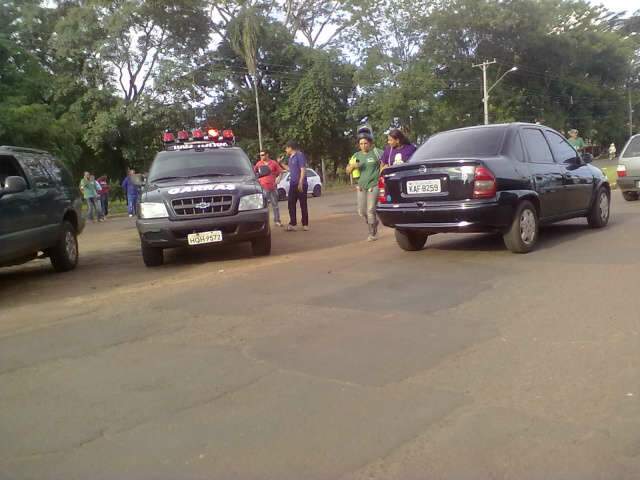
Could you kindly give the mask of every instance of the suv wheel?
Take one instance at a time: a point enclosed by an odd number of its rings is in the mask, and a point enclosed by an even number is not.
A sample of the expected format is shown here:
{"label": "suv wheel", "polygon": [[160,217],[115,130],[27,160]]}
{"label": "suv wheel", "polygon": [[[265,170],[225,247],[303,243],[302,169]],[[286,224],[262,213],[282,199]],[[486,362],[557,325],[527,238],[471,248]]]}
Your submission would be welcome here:
{"label": "suv wheel", "polygon": [[147,267],[151,267],[162,266],[164,259],[163,252],[163,248],[152,247],[141,241],[141,250],[144,263]]}
{"label": "suv wheel", "polygon": [[509,250],[514,253],[528,253],[533,249],[538,239],[538,231],[539,227],[537,211],[531,202],[527,201],[523,201],[519,205],[510,228],[503,236],[504,243]]}
{"label": "suv wheel", "polygon": [[396,241],[400,248],[406,251],[418,251],[423,249],[428,237],[428,234],[413,231],[395,230],[395,235]]}
{"label": "suv wheel", "polygon": [[313,189],[312,195],[314,196],[312,197],[320,197],[322,192],[322,189],[320,185],[316,185]]}
{"label": "suv wheel", "polygon": [[252,252],[254,256],[265,256],[271,254],[271,234],[269,233],[268,235],[263,237],[257,238],[251,241],[252,248]]}
{"label": "suv wheel", "polygon": [[587,218],[589,226],[593,228],[602,228],[608,224],[610,213],[610,196],[608,191],[604,188],[599,188],[596,198]]}
{"label": "suv wheel", "polygon": [[628,191],[624,192],[622,192],[623,198],[627,201],[637,201],[639,197],[639,196],[638,192]]}
{"label": "suv wheel", "polygon": [[287,199],[287,194],[285,190],[285,189],[280,188],[279,190],[278,188],[278,199],[281,201],[283,201]]}
{"label": "suv wheel", "polygon": [[78,249],[77,234],[72,224],[64,220],[62,226],[62,230],[57,244],[48,251],[49,257],[54,269],[59,272],[64,272],[72,270],[77,266],[79,256]]}

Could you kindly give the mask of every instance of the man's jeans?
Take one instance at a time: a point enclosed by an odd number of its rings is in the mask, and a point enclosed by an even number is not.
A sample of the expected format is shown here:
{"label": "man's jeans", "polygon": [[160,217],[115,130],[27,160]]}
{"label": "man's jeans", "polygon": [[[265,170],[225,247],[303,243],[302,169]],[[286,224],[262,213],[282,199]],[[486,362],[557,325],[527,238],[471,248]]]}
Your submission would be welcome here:
{"label": "man's jeans", "polygon": [[92,197],[87,199],[88,209],[88,213],[87,217],[91,220],[99,219],[103,218],[99,197]]}
{"label": "man's jeans", "polygon": [[375,209],[377,204],[379,190],[377,186],[368,191],[358,188],[357,195],[357,206],[358,214],[366,220],[369,225],[375,225],[377,221]]}
{"label": "man's jeans", "polygon": [[109,199],[108,194],[106,195],[101,195],[100,198],[101,202],[102,212],[104,216],[108,215],[108,203]]}
{"label": "man's jeans", "polygon": [[128,208],[128,214],[131,215],[135,215],[136,213],[137,194],[128,194],[127,196]]}
{"label": "man's jeans", "polygon": [[298,185],[291,183],[290,185],[288,199],[288,206],[290,218],[290,226],[297,226],[297,213],[296,211],[297,203],[299,200],[302,216],[302,225],[307,227],[309,223],[308,212],[307,199],[308,185],[304,183],[303,192],[298,192]]}
{"label": "man's jeans", "polygon": [[266,191],[268,201],[271,205],[273,210],[274,222],[276,223],[280,223],[279,201],[277,189],[276,191],[275,189],[271,191]]}

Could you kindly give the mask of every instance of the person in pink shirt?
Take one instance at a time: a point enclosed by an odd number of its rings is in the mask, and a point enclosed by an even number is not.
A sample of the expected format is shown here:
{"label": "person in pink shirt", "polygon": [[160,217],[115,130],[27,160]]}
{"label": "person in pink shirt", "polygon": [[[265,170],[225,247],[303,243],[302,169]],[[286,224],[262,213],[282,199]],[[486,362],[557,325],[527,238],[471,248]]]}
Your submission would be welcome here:
{"label": "person in pink shirt", "polygon": [[271,170],[271,174],[259,179],[259,181],[267,195],[268,201],[272,204],[275,226],[282,226],[280,218],[279,207],[279,202],[277,190],[277,179],[283,171],[282,167],[275,161],[269,157],[269,152],[263,149],[260,153],[260,158],[253,169],[257,172],[261,166],[266,166]]}

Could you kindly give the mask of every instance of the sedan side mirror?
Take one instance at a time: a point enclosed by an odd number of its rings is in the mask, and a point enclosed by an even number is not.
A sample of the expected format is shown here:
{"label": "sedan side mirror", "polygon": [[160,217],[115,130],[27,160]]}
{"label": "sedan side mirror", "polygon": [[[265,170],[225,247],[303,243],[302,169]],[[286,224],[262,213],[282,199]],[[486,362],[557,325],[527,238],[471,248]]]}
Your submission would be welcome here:
{"label": "sedan side mirror", "polygon": [[267,176],[271,174],[271,170],[267,165],[263,165],[258,168],[258,178],[262,178]]}
{"label": "sedan side mirror", "polygon": [[8,176],[5,181],[4,188],[0,190],[0,195],[4,195],[23,192],[27,189],[27,185],[25,179],[19,176]]}
{"label": "sedan side mirror", "polygon": [[593,155],[590,153],[585,153],[582,155],[582,159],[584,163],[592,163],[593,161]]}

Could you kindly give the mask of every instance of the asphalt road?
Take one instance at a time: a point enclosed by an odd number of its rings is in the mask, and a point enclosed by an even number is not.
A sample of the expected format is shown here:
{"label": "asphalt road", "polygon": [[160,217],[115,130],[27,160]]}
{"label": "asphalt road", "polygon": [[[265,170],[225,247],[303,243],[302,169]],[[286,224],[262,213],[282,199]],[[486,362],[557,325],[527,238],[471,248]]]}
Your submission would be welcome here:
{"label": "asphalt road", "polygon": [[605,230],[593,231],[580,219],[544,229],[538,249],[526,256],[508,253],[499,237],[487,235],[433,236],[424,252],[410,253],[398,249],[389,230],[376,243],[365,242],[366,228],[354,214],[352,194],[310,199],[312,232],[275,232],[273,254],[266,258],[251,258],[249,245],[194,252],[174,251],[163,268],[145,269],[140,258],[136,231],[128,217],[88,226],[81,238],[81,265],[74,273],[54,275],[45,260],[0,271],[0,479],[342,479],[637,479],[640,475],[640,302],[638,294],[640,203],[625,203],[615,191],[611,223]]}

